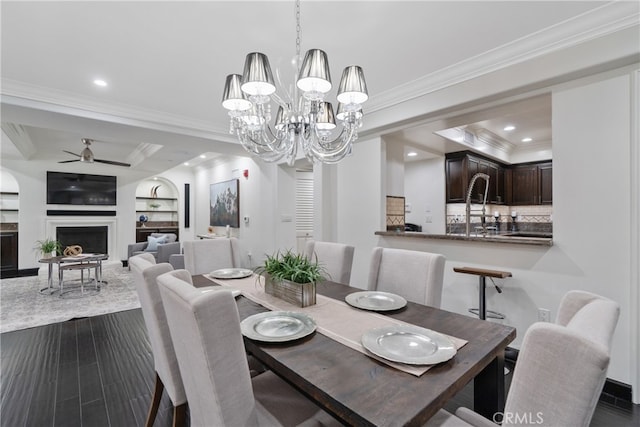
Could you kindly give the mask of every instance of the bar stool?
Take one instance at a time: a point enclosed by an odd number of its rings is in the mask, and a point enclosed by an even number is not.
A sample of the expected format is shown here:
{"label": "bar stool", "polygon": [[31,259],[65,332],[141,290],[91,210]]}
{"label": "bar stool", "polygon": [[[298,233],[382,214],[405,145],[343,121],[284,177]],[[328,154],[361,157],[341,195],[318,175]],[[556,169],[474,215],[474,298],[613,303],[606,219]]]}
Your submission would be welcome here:
{"label": "bar stool", "polygon": [[[512,277],[512,273],[507,271],[491,270],[468,267],[455,267],[452,269],[456,272],[475,275],[479,276],[479,285],[478,289],[479,295],[479,306],[477,309],[473,308],[469,309],[469,312],[478,315],[481,320],[486,320],[487,316],[490,318],[500,319],[504,319],[504,315],[500,313],[490,310],[486,310],[486,277],[497,278],[501,278]],[[493,283],[499,293],[503,291],[494,283]]]}
{"label": "bar stool", "polygon": [[[85,269],[87,272],[88,283],[93,282],[97,291],[100,291],[100,284],[98,279],[101,275],[99,270],[101,266],[99,262],[85,262],[87,263],[67,264],[63,264],[59,266],[59,277],[60,297],[62,297],[64,293],[64,271],[80,271],[81,276],[80,283],[81,294],[84,294],[84,283],[85,285],[84,275]],[[95,269],[95,277],[91,279],[91,269]]]}

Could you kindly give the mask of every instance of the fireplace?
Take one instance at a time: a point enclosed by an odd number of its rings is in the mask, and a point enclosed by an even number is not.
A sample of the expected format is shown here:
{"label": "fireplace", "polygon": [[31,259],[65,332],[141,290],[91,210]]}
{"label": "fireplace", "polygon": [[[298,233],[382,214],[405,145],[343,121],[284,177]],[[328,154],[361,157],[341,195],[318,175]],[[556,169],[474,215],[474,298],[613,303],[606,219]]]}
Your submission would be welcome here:
{"label": "fireplace", "polygon": [[83,247],[83,252],[88,253],[102,253],[109,254],[109,261],[119,260],[117,233],[117,217],[77,217],[51,216],[46,218],[45,223],[45,236],[58,237],[58,228],[64,233],[66,229],[87,228],[93,231],[97,229],[106,229],[106,245],[98,250],[91,249],[91,245],[87,246],[79,241],[62,241],[63,250],[67,246],[74,244],[78,244]]}
{"label": "fireplace", "polygon": [[84,253],[95,253],[108,254],[108,226],[75,226],[73,227],[56,227],[56,239],[60,242],[63,249],[68,246],[74,245],[78,245],[82,247]]}

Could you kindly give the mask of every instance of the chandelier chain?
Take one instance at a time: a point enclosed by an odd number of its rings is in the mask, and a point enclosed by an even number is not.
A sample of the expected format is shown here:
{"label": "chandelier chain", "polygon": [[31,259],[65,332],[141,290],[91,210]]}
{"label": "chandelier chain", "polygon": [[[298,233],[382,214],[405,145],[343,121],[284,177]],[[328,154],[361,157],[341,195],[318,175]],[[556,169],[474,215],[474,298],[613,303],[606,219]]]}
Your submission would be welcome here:
{"label": "chandelier chain", "polygon": [[301,42],[301,38],[300,33],[301,35],[300,13],[300,1],[296,0],[296,60],[300,61]]}

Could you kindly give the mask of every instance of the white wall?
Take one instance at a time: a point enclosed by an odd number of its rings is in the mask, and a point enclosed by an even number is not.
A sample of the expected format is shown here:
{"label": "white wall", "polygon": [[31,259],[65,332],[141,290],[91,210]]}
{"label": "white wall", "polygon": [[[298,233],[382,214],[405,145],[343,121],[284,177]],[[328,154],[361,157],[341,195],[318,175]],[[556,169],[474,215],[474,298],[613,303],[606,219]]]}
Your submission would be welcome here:
{"label": "white wall", "polygon": [[382,184],[384,180],[384,159],[383,144],[381,138],[374,138],[367,140],[359,140],[353,149],[353,154],[338,164],[337,209],[337,241],[343,243],[356,246],[351,279],[351,285],[365,289],[367,285],[368,267],[372,249],[378,243],[373,231],[385,228],[385,222],[384,203],[386,190]]}
{"label": "white wall", "polygon": [[[411,205],[411,212],[406,212],[406,222],[422,225],[422,232],[433,234],[444,234],[446,225],[445,186],[444,157],[406,163],[404,171],[404,183],[406,202]],[[431,218],[431,222],[427,222],[427,218]]]}
{"label": "white wall", "polygon": [[[373,144],[366,150],[356,150],[352,162],[368,166],[358,169],[372,180],[371,191],[363,191],[350,174],[350,164],[340,165],[339,191],[347,197],[341,197],[340,212],[366,215],[365,208],[370,210],[371,221],[362,219],[356,229],[350,218],[339,217],[340,240],[348,235],[356,245],[352,284],[364,288],[367,278],[368,255],[374,245],[442,253],[447,257],[443,294],[443,309],[466,314],[468,308],[478,306],[478,277],[452,272],[453,266],[472,266],[511,271],[514,277],[499,281],[504,292],[500,295],[488,282],[488,308],[506,314],[503,322],[517,327],[518,336],[512,346],[519,347],[526,328],[536,321],[538,308],[550,309],[554,319],[562,295],[570,289],[581,289],[601,294],[621,303],[621,316],[613,341],[612,359],[607,376],[638,388],[631,367],[639,364],[628,344],[638,332],[638,325],[630,322],[630,295],[637,294],[638,283],[631,283],[632,260],[629,255],[631,240],[629,231],[630,219],[631,174],[629,158],[632,141],[630,131],[632,127],[631,104],[631,75],[635,70],[619,70],[577,81],[553,89],[554,199],[554,245],[550,247],[387,237],[372,240],[374,229],[368,228],[377,222],[376,204],[383,205],[383,198],[376,195],[376,188],[385,167],[378,172],[372,170],[376,164]],[[408,176],[416,172],[407,167]]]}

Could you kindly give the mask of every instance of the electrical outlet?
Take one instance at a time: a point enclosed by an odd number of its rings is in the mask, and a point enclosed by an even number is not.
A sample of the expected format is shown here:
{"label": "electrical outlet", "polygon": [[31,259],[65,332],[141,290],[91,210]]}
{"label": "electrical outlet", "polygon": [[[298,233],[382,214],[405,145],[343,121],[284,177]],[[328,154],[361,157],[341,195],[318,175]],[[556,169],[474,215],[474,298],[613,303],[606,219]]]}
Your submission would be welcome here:
{"label": "electrical outlet", "polygon": [[550,310],[542,308],[538,308],[538,321],[543,322],[551,322],[551,314]]}

